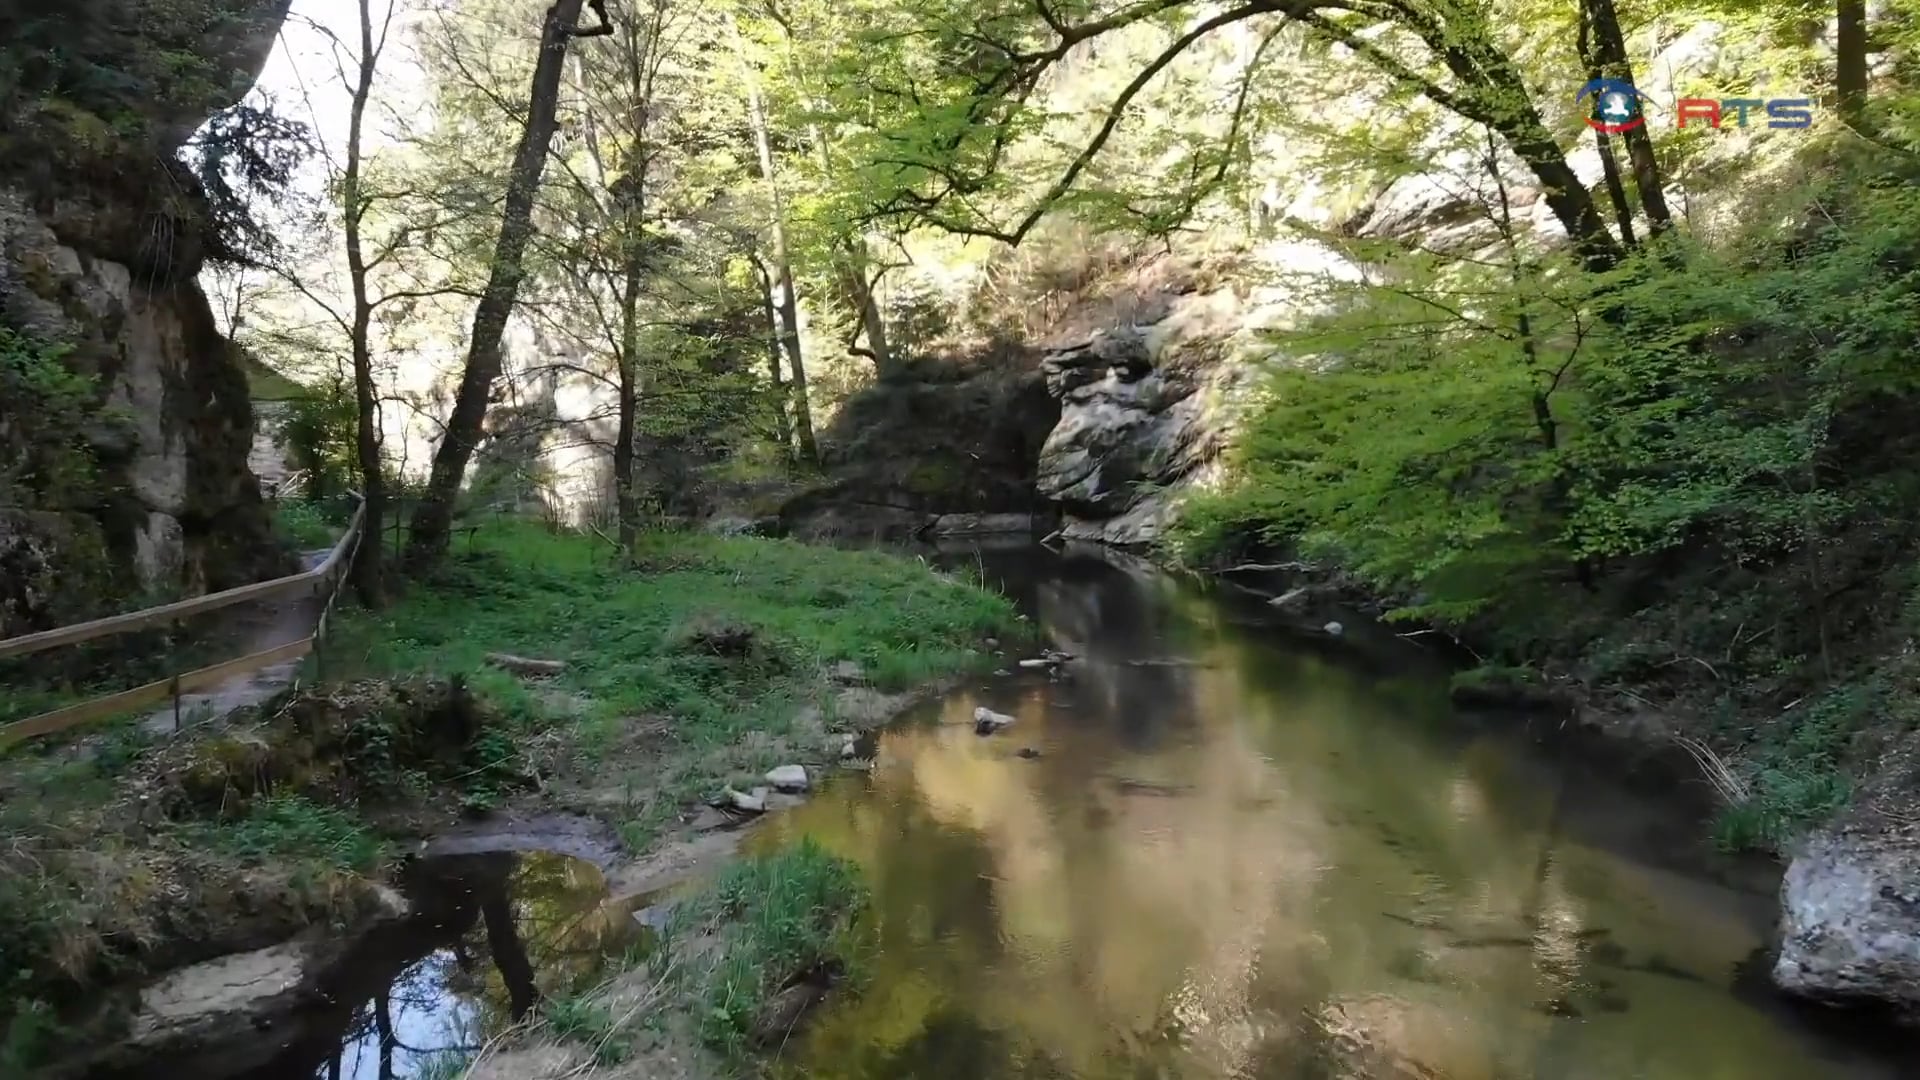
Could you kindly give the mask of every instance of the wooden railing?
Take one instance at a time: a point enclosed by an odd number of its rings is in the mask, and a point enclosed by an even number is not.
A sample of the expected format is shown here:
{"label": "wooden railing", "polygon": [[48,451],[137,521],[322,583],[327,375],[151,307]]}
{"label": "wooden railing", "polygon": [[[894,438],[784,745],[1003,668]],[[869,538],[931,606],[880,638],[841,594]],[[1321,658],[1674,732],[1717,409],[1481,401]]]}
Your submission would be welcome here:
{"label": "wooden railing", "polygon": [[319,566],[301,573],[147,609],[38,633],[0,639],[0,660],[176,623],[186,618],[246,603],[327,594],[312,634],[304,638],[128,690],[92,699],[0,727],[0,747],[155,705],[172,698],[177,710],[181,696],[209,689],[238,676],[314,654],[326,638],[330,618],[348,567],[352,565],[364,532],[365,506],[360,504],[343,535]]}

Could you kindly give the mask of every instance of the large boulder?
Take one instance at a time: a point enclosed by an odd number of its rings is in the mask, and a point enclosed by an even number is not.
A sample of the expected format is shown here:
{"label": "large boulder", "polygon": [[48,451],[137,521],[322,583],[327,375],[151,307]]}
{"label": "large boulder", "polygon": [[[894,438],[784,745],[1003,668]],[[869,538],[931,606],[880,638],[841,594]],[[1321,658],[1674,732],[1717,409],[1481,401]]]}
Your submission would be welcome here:
{"label": "large boulder", "polygon": [[1839,820],[1809,837],[1790,863],[1782,887],[1781,943],[1773,971],[1774,981],[1787,992],[1832,1003],[1884,1005],[1920,1017],[1920,765],[1920,737],[1910,737],[1889,752],[1852,807]]}
{"label": "large boulder", "polygon": [[1131,321],[1049,347],[1041,363],[1048,390],[1060,403],[1060,418],[1040,450],[1035,486],[1063,511],[1065,538],[1128,546],[1152,543],[1169,523],[1184,491],[1210,483],[1245,393],[1256,384],[1260,365],[1242,348],[1262,322],[1251,291],[1207,280],[1221,268],[1148,266],[1155,276]]}

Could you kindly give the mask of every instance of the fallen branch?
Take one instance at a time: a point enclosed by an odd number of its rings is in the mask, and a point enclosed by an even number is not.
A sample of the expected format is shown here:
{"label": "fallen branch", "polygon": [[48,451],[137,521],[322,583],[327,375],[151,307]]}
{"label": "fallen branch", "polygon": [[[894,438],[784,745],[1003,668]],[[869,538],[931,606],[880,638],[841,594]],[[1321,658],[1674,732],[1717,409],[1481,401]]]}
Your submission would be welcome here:
{"label": "fallen branch", "polygon": [[1709,663],[1699,658],[1692,656],[1678,656],[1671,660],[1664,662],[1658,666],[1662,668],[1685,662],[1692,662],[1698,664],[1709,672],[1716,681],[1722,681],[1719,672]]}
{"label": "fallen branch", "polygon": [[559,675],[567,669],[567,661],[547,660],[523,657],[504,653],[488,653],[485,658],[487,663],[518,675],[529,677],[550,677]]}
{"label": "fallen branch", "polygon": [[1685,735],[1675,735],[1674,740],[1693,758],[1715,790],[1729,806],[1738,806],[1747,803],[1752,798],[1750,788],[1731,768],[1726,761],[1700,740]]}

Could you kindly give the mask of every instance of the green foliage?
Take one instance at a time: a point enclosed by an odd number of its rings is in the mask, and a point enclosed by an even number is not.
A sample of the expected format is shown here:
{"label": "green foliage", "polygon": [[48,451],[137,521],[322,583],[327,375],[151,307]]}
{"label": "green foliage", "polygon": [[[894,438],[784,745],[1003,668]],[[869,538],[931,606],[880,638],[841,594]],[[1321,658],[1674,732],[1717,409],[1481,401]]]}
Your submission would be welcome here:
{"label": "green foliage", "polygon": [[1871,403],[1905,399],[1918,388],[1904,359],[1915,279],[1906,266],[1920,250],[1920,200],[1907,188],[1842,180],[1774,195],[1768,222],[1843,212],[1848,224],[1789,247],[1771,227],[1726,248],[1676,244],[1671,264],[1649,259],[1629,265],[1618,277],[1538,276],[1525,261],[1506,267],[1436,267],[1431,260],[1401,259],[1380,282],[1344,290],[1334,312],[1283,338],[1283,348],[1332,356],[1317,371],[1296,361],[1273,376],[1269,397],[1237,449],[1238,487],[1194,507],[1177,540],[1193,556],[1248,533],[1335,556],[1381,589],[1423,592],[1418,614],[1454,619],[1523,596],[1544,580],[1564,580],[1577,566],[1615,565],[1705,540],[1740,562],[1781,559],[1876,507],[1876,490],[1859,468],[1836,469],[1850,419],[1864,421]]}
{"label": "green foliage", "polygon": [[0,326],[0,444],[8,448],[7,463],[0,466],[0,498],[8,497],[45,510],[87,505],[95,486],[95,461],[86,435],[97,425],[118,424],[119,419],[102,411],[93,381],[65,366],[68,349],[36,340],[5,326]]}
{"label": "green foliage", "polygon": [[1741,767],[1752,793],[1748,801],[1725,808],[1715,822],[1714,839],[1726,850],[1757,850],[1784,854],[1794,840],[1844,806],[1853,789],[1845,773],[1849,746],[1861,732],[1890,710],[1897,689],[1878,677],[1834,687],[1803,707],[1792,709],[1758,731]]}
{"label": "green foliage", "polygon": [[256,801],[245,818],[226,824],[197,824],[189,827],[206,847],[246,862],[257,863],[290,859],[334,870],[368,873],[378,866],[384,854],[383,842],[351,812],[294,795],[275,795]]}
{"label": "green foliage", "polygon": [[[57,1021],[50,1006],[41,1000],[25,998],[7,1022],[4,1036],[0,1036],[0,1075],[27,1075],[34,1067],[44,1064],[48,1058],[71,1034]],[[16,991],[25,991],[27,987],[16,987]]]}
{"label": "green foliage", "polygon": [[868,899],[855,866],[808,839],[776,854],[751,857],[729,867],[712,889],[676,911],[668,941],[697,927],[717,925],[722,936],[721,951],[700,989],[702,1038],[718,1048],[734,1051],[744,1048],[754,1020],[770,996],[794,976],[831,966],[845,967],[858,960],[851,930]]}
{"label": "green foliage", "polygon": [[323,507],[309,500],[280,498],[272,502],[272,514],[276,533],[284,543],[301,550],[310,550],[328,547],[334,543],[337,531]]}
{"label": "green foliage", "polygon": [[303,475],[306,494],[311,501],[322,501],[358,486],[357,421],[358,413],[353,387],[343,376],[337,376],[308,388],[308,392],[286,401],[276,423],[276,439],[286,450],[295,469]]}

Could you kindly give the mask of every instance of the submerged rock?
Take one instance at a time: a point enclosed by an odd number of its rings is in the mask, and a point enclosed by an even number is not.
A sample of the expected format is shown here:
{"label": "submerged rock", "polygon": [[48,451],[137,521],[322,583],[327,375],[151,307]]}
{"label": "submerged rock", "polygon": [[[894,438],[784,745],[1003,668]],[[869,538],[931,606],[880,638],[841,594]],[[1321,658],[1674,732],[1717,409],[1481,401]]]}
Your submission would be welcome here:
{"label": "submerged rock", "polygon": [[1035,522],[1034,514],[1026,513],[951,513],[942,515],[931,524],[930,531],[937,536],[956,536],[1032,534]]}
{"label": "submerged rock", "polygon": [[995,733],[1015,723],[1015,718],[1010,715],[996,712],[983,706],[976,708],[974,712],[975,729],[977,734],[988,735]]}

